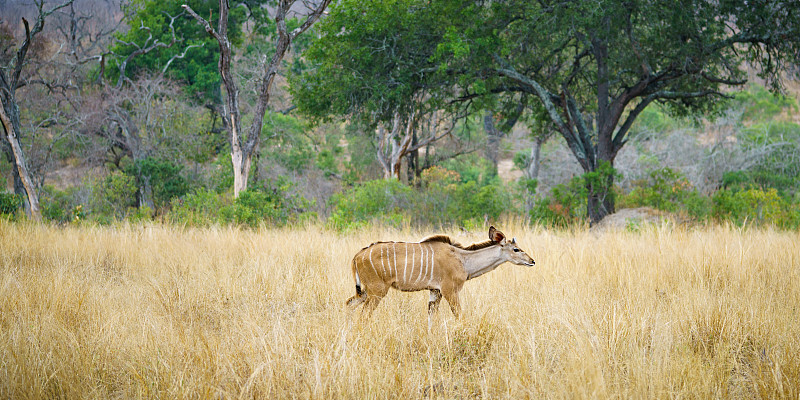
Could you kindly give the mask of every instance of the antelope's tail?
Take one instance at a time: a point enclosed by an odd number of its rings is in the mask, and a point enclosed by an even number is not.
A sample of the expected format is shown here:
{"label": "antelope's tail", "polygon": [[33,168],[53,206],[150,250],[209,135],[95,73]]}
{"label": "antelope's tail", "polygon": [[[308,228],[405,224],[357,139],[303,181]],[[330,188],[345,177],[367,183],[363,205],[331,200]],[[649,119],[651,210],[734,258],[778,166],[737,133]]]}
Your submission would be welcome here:
{"label": "antelope's tail", "polygon": [[352,271],[355,283],[356,295],[352,297],[346,301],[346,306],[354,308],[363,303],[366,299],[365,292],[362,286],[358,272],[356,264],[355,257],[352,262]]}

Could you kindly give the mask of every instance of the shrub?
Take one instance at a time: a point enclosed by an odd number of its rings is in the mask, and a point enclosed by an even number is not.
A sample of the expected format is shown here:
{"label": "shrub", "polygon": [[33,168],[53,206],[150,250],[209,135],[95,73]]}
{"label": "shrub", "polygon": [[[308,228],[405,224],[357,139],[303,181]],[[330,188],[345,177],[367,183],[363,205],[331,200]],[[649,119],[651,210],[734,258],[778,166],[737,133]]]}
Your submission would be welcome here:
{"label": "shrub", "polygon": [[485,185],[480,185],[474,181],[463,182],[460,173],[441,167],[432,167],[421,172],[421,187],[414,189],[396,180],[379,180],[371,181],[334,196],[331,202],[333,210],[328,222],[335,229],[346,230],[372,223],[398,226],[404,222],[425,225],[437,225],[456,224],[470,228],[483,224],[484,218],[496,219],[512,207],[511,196],[505,186],[497,179]]}
{"label": "shrub", "polygon": [[595,188],[596,193],[605,192],[605,196],[615,197],[615,189],[608,184],[620,175],[609,162],[605,161],[597,167],[595,171],[585,173],[579,176],[574,177],[566,184],[559,184],[553,188],[549,197],[535,201],[530,212],[531,219],[543,224],[562,227],[571,225],[587,217],[589,187]]}
{"label": "shrub", "polygon": [[2,192],[0,195],[0,215],[13,217],[16,213],[18,209],[22,206],[23,202],[22,198],[13,193],[8,193]]}
{"label": "shrub", "polygon": [[102,223],[107,223],[113,220],[122,220],[128,213],[128,209],[136,206],[135,197],[137,189],[135,178],[119,171],[114,171],[103,179],[92,183],[93,189],[90,201],[91,217],[95,220]]}
{"label": "shrub", "polygon": [[776,226],[785,228],[796,227],[798,222],[796,208],[779,196],[775,188],[763,189],[752,188],[745,190],[722,189],[713,194],[713,215],[718,220],[728,220],[738,225],[742,225],[746,223],[763,224],[772,224]]}
{"label": "shrub", "polygon": [[334,195],[330,200],[333,210],[327,223],[336,230],[347,230],[373,223],[383,224],[391,226],[398,226],[406,219],[403,214],[412,200],[414,194],[412,189],[397,180],[380,180],[370,181]]}
{"label": "shrub", "polygon": [[253,188],[240,193],[239,197],[235,199],[229,194],[225,193],[221,194],[205,189],[172,200],[172,209],[168,215],[168,220],[172,222],[194,226],[205,226],[219,224],[231,224],[252,227],[257,227],[262,224],[271,224],[280,225],[308,216],[305,210],[309,207],[309,202],[301,197],[290,194],[291,185],[281,180],[276,183],[268,182],[265,186]]}
{"label": "shrub", "polygon": [[744,109],[742,118],[749,120],[756,121],[770,120],[785,109],[797,109],[797,102],[790,97],[772,93],[764,87],[760,85],[749,85],[747,90],[741,91],[734,94],[734,104]]}
{"label": "shrub", "polygon": [[545,225],[565,227],[573,224],[585,218],[587,214],[586,210],[587,204],[587,192],[585,182],[582,176],[572,178],[567,184],[560,184],[553,187],[549,196],[535,201],[530,212],[530,216],[531,220]]}
{"label": "shrub", "polygon": [[473,226],[481,224],[485,217],[491,220],[495,220],[502,214],[511,208],[511,197],[507,190],[498,182],[494,182],[484,186],[480,186],[474,181],[470,181],[458,186],[455,195],[455,199],[448,215],[455,219],[461,225]]}
{"label": "shrub", "polygon": [[143,184],[145,180],[149,181],[149,185],[152,192],[152,196],[153,204],[157,209],[161,209],[169,205],[172,199],[178,197],[185,195],[188,191],[188,184],[185,178],[181,176],[182,166],[167,160],[163,160],[151,157],[147,157],[133,163],[125,169],[125,173],[136,178],[138,190],[143,190],[147,185]]}
{"label": "shrub", "polygon": [[212,191],[205,189],[200,189],[193,193],[190,193],[181,198],[176,198],[171,201],[171,210],[168,215],[168,220],[174,223],[184,224],[192,226],[205,226],[218,223],[220,222],[219,212],[222,207],[228,203],[224,196]]}
{"label": "shrub", "polygon": [[628,194],[619,196],[618,208],[645,206],[671,212],[682,212],[697,220],[705,219],[711,211],[711,203],[709,199],[698,192],[683,174],[670,168],[667,167],[650,171],[648,179],[635,183],[635,187]]}
{"label": "shrub", "polygon": [[66,223],[85,219],[86,215],[83,207],[76,198],[74,188],[69,188],[63,191],[56,188],[50,185],[45,185],[42,189],[40,196],[40,204],[43,218],[60,223]]}

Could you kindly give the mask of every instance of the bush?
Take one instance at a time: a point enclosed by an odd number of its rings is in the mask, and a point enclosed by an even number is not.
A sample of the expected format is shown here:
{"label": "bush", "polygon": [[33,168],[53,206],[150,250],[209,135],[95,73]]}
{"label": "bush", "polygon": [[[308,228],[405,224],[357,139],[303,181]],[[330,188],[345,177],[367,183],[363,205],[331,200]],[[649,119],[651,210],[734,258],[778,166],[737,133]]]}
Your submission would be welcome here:
{"label": "bush", "polygon": [[772,93],[764,87],[760,85],[749,85],[747,90],[741,91],[734,94],[734,105],[741,107],[744,111],[742,117],[747,120],[758,121],[770,120],[787,108],[793,110],[797,110],[797,102],[790,97]]}
{"label": "bush", "polygon": [[203,189],[172,200],[172,209],[168,215],[168,220],[175,223],[197,226],[221,225],[230,224],[252,227],[257,227],[262,224],[269,224],[280,225],[310,216],[305,210],[309,207],[309,203],[301,197],[290,194],[291,185],[283,181],[279,181],[274,187],[271,181],[266,186],[253,188],[240,193],[239,197],[235,199],[229,194],[219,194],[213,191]]}
{"label": "bush", "polygon": [[149,181],[149,185],[152,192],[152,196],[153,204],[156,209],[161,209],[169,205],[172,199],[178,197],[185,195],[188,191],[188,184],[185,178],[180,175],[183,167],[167,160],[163,160],[151,157],[147,157],[132,164],[125,169],[125,174],[136,177],[138,190],[143,190],[147,185],[143,184],[145,180]]}
{"label": "bush", "polygon": [[77,200],[75,194],[75,189],[71,188],[61,191],[50,185],[45,185],[42,189],[40,196],[40,204],[43,218],[52,221],[60,223],[66,223],[85,219],[86,215],[84,208]]}
{"label": "bush", "polygon": [[331,227],[341,230],[351,229],[373,223],[396,226],[406,222],[421,225],[442,225],[455,224],[469,228],[483,224],[484,218],[495,219],[512,208],[511,196],[505,186],[497,179],[481,185],[471,180],[464,183],[461,175],[454,171],[437,166],[426,169],[421,175],[421,184],[419,188],[411,188],[396,180],[374,180],[333,196],[331,203],[333,210],[328,222]]}
{"label": "bush", "polygon": [[751,188],[746,190],[722,189],[716,192],[712,197],[713,205],[713,216],[720,221],[727,220],[741,226],[746,223],[761,224],[770,224],[784,228],[797,228],[799,222],[798,218],[797,205],[793,206],[779,195],[776,189],[772,188],[766,189]]}
{"label": "bush", "polygon": [[383,224],[391,226],[398,226],[405,220],[403,211],[407,209],[413,198],[413,190],[397,180],[373,180],[346,190],[331,197],[330,203],[333,209],[328,221],[328,225],[338,230],[347,230],[373,223]]}
{"label": "bush", "polygon": [[458,186],[450,209],[448,215],[461,225],[470,226],[480,225],[486,217],[491,220],[496,220],[499,216],[511,208],[511,197],[504,187],[497,182],[483,186],[479,186],[475,181],[470,181],[466,183]]}
{"label": "bush", "polygon": [[171,210],[168,215],[168,220],[174,223],[184,224],[192,226],[206,226],[218,223],[220,222],[219,212],[221,208],[229,203],[225,196],[206,189],[200,189],[195,192],[188,194],[181,198],[173,199],[171,203]]}
{"label": "bush", "polygon": [[114,171],[102,180],[94,182],[92,194],[90,201],[91,217],[95,220],[102,223],[108,223],[114,220],[123,220],[128,213],[130,208],[135,207],[136,204],[135,197],[137,189],[135,178],[119,171]]}
{"label": "bush", "polygon": [[530,212],[530,216],[531,220],[546,225],[564,227],[574,224],[586,217],[587,213],[587,194],[586,185],[582,175],[571,179],[569,183],[556,185],[551,191],[550,196],[535,201]]}
{"label": "bush", "polygon": [[682,212],[697,220],[705,219],[711,211],[711,201],[694,189],[683,174],[670,168],[666,167],[650,172],[648,179],[634,183],[635,187],[626,195],[619,196],[619,208],[647,206],[670,212]]}
{"label": "bush", "polygon": [[16,213],[19,208],[23,205],[23,201],[20,197],[13,193],[6,193],[2,192],[4,193],[0,193],[0,215],[13,217]]}

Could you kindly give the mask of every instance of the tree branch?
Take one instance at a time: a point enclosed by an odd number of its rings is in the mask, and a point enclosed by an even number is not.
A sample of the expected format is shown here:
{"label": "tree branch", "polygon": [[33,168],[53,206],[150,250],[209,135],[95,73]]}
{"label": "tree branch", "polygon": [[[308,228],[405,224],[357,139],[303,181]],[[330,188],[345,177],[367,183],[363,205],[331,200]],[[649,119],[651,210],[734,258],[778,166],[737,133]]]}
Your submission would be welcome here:
{"label": "tree branch", "polygon": [[294,29],[290,34],[290,40],[294,40],[298,35],[304,32],[312,26],[320,17],[329,4],[330,4],[331,0],[322,0],[313,10],[313,11],[300,26]]}
{"label": "tree branch", "polygon": [[176,54],[175,56],[171,57],[165,65],[161,72],[164,74],[171,64],[175,59],[184,59],[189,49],[199,47],[203,47],[205,43],[206,42],[203,42],[199,44],[200,45],[196,44],[187,46],[181,54],[179,55]]}
{"label": "tree branch", "polygon": [[565,123],[562,117],[558,112],[554,103],[553,97],[558,97],[548,91],[537,82],[519,73],[498,56],[492,55],[496,62],[501,65],[496,70],[501,76],[505,76],[523,85],[530,87],[533,91],[540,99],[557,129],[566,140],[568,145],[585,170],[589,170],[588,158],[585,150],[580,146],[581,142],[572,130]]}

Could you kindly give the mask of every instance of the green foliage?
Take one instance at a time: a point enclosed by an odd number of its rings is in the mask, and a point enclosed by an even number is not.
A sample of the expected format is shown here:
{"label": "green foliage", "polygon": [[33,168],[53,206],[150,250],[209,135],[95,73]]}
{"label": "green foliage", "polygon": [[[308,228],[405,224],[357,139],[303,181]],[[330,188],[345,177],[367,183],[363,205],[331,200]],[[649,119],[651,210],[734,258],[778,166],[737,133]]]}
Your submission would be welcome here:
{"label": "green foliage", "polygon": [[346,230],[364,226],[368,224],[382,224],[390,226],[399,226],[405,219],[403,211],[408,209],[413,200],[414,194],[412,189],[396,180],[374,180],[354,187],[341,193],[335,194],[330,200],[333,210],[328,220],[328,225],[338,230]]}
{"label": "green foliage", "polygon": [[192,226],[205,226],[217,223],[220,219],[219,214],[222,207],[227,205],[231,202],[226,196],[213,191],[202,188],[181,198],[172,199],[171,210],[168,216],[170,222]]}
{"label": "green foliage", "polygon": [[[500,215],[506,212],[512,211],[510,193],[498,181],[482,186],[473,181],[470,181],[459,186],[456,191],[455,196],[455,200],[452,204],[451,212],[447,215],[463,225],[467,225],[471,222],[474,225],[479,225],[485,218],[492,221],[496,220]],[[446,223],[446,220],[439,223]]]}
{"label": "green foliage", "polygon": [[613,199],[616,195],[610,183],[620,174],[607,162],[603,162],[593,171],[572,178],[568,183],[556,185],[551,191],[550,195],[535,201],[530,211],[531,220],[546,225],[564,227],[569,226],[584,220],[587,216],[588,197],[590,192],[603,196],[609,196]]}
{"label": "green foliage", "polygon": [[751,84],[745,90],[734,93],[734,100],[732,106],[743,109],[742,119],[750,121],[767,121],[772,119],[785,110],[792,111],[796,111],[798,107],[797,101],[793,98],[771,92],[761,85]]}
{"label": "green foliage", "polygon": [[721,221],[725,220],[730,221],[738,225],[751,224],[770,224],[778,227],[797,229],[800,221],[798,212],[800,205],[796,204],[793,205],[778,195],[777,189],[764,189],[752,188],[744,190],[721,189],[713,195],[713,214],[716,219]]}
{"label": "green foliage", "polygon": [[90,200],[91,217],[95,220],[102,223],[108,223],[114,220],[123,220],[131,208],[136,207],[136,193],[137,189],[135,177],[126,174],[119,171],[114,171],[105,178],[92,183],[92,194]]}
{"label": "green foliage", "polygon": [[7,216],[14,216],[19,208],[23,206],[23,201],[20,197],[13,193],[0,192],[0,215]]}
{"label": "green foliage", "polygon": [[586,183],[583,176],[578,176],[573,178],[566,184],[560,184],[553,187],[549,196],[535,201],[530,212],[531,220],[544,225],[562,227],[566,227],[578,223],[586,218],[587,197],[588,193],[586,187]]}
{"label": "green foliage", "polygon": [[[744,171],[738,171],[740,174],[739,179],[749,179],[755,186],[776,188],[783,197],[790,197],[800,190],[800,160],[797,156],[800,145],[800,125],[791,122],[773,121],[753,125],[745,130],[740,137],[743,147],[750,149],[755,153],[764,153],[756,164]],[[722,184],[731,184],[729,176],[729,181]]]}
{"label": "green foliage", "polygon": [[187,193],[189,188],[187,180],[181,174],[183,166],[168,160],[164,160],[152,157],[147,157],[130,164],[124,171],[127,174],[136,177],[137,188],[142,191],[145,187],[145,181],[149,182],[149,186],[152,191],[152,197],[153,203],[156,209],[161,209],[169,205],[172,199],[178,197],[182,196]]}
{"label": "green foliage", "polygon": [[687,119],[677,117],[670,115],[669,110],[657,104],[646,108],[642,112],[637,118],[630,130],[629,135],[634,136],[645,132],[662,133],[670,131],[687,124]]}
{"label": "green foliage", "polygon": [[615,193],[613,190],[613,183],[620,175],[618,171],[614,168],[610,162],[606,161],[602,161],[594,170],[583,174],[582,178],[587,188],[588,192],[599,197],[611,197],[612,205],[614,202]]}
{"label": "green foliage", "polygon": [[619,208],[651,207],[670,212],[683,212],[697,220],[705,219],[709,214],[711,206],[709,199],[703,196],[695,189],[691,185],[683,174],[670,168],[667,167],[651,171],[647,180],[634,183],[634,188],[626,195],[620,196]]}
{"label": "green foliage", "polygon": [[391,119],[395,112],[407,116],[416,105],[414,98],[431,74],[424,70],[436,68],[431,59],[435,44],[445,31],[438,11],[443,4],[418,0],[395,0],[375,2],[365,2],[358,0],[344,0],[329,6],[329,15],[315,27],[320,36],[303,55],[312,66],[305,73],[293,75],[290,80],[292,96],[300,111],[318,120],[324,120],[333,115],[352,115],[366,125]]}
{"label": "green foliage", "polygon": [[204,189],[200,189],[181,198],[175,198],[172,202],[172,209],[168,215],[168,220],[174,223],[192,226],[202,226],[231,224],[255,228],[263,224],[272,225],[281,225],[313,216],[305,211],[311,204],[301,197],[291,194],[292,186],[286,181],[280,180],[261,187],[255,187],[240,193],[239,197],[234,199],[227,193],[218,193]]}
{"label": "green foliage", "polygon": [[481,185],[474,181],[462,182],[462,178],[457,172],[441,167],[432,167],[422,172],[421,187],[412,189],[396,180],[374,180],[354,187],[340,194],[335,195],[331,200],[332,212],[328,222],[331,227],[341,230],[345,230],[373,223],[396,226],[406,223],[421,225],[443,225],[456,224],[468,227],[483,225],[484,219],[495,220],[505,213],[513,210],[511,196],[507,188],[497,181]]}
{"label": "green foliage", "polygon": [[485,217],[494,221],[502,214],[512,209],[511,204],[511,195],[498,179],[491,180],[487,179],[482,184],[472,179],[464,182],[464,176],[455,171],[435,166],[422,172],[422,187],[418,195],[415,209],[419,218],[415,222],[422,223],[427,222],[439,224],[455,223],[468,226],[482,223]]}
{"label": "green foliage", "polygon": [[[126,66],[126,77],[131,78],[145,71],[154,72],[162,70],[170,59],[174,59],[165,73],[172,79],[186,84],[185,91],[199,102],[212,101],[217,103],[221,101],[220,85],[221,81],[217,69],[219,50],[217,42],[192,18],[187,15],[183,15],[175,19],[173,26],[178,41],[169,48],[163,48],[133,57]],[[205,18],[219,16],[219,2],[214,0],[191,0],[184,2],[145,0],[134,0],[126,7],[134,16],[126,21],[129,29],[117,34],[117,40],[111,50],[117,56],[110,59],[106,72],[107,78],[116,81],[119,75],[119,65],[131,54],[138,49],[152,45],[156,40],[160,43],[170,43],[172,39],[172,32],[169,25],[171,16],[186,14],[180,5],[187,4],[199,15]],[[229,15],[228,36],[234,46],[241,44],[243,39],[242,24],[246,18],[244,7],[236,7],[232,5]],[[185,58],[172,58],[186,51]],[[188,46],[199,46],[187,50]],[[212,25],[217,21],[211,19]]]}
{"label": "green foliage", "polygon": [[445,168],[456,172],[460,177],[460,182],[465,183],[472,181],[481,186],[488,185],[499,179],[497,175],[497,171],[487,159],[472,154],[447,160],[441,165]]}
{"label": "green foliage", "polygon": [[83,205],[79,203],[76,197],[77,188],[69,188],[62,191],[50,185],[45,185],[41,191],[39,199],[43,218],[54,222],[63,223],[76,222],[86,219],[86,214]]}

